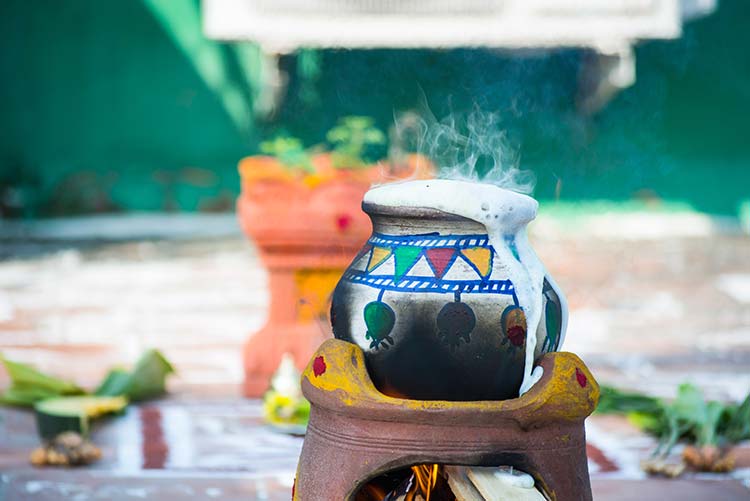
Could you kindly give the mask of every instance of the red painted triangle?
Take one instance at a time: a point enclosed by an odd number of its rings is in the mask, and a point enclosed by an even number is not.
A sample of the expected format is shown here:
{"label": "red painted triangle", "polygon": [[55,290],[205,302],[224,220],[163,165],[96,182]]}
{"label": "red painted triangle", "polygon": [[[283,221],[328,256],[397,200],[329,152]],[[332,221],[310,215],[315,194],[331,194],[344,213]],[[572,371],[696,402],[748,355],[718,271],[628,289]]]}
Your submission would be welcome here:
{"label": "red painted triangle", "polygon": [[449,266],[454,260],[455,255],[457,251],[453,248],[433,248],[425,250],[425,255],[437,278],[442,278]]}

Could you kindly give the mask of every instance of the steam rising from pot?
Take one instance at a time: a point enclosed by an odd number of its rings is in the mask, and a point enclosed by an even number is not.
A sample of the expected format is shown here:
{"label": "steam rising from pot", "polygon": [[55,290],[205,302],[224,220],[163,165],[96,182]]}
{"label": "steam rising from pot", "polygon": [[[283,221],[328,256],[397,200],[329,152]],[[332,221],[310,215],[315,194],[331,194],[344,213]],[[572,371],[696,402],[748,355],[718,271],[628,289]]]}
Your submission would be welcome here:
{"label": "steam rising from pot", "polygon": [[463,116],[454,113],[439,121],[428,112],[422,115],[411,112],[403,113],[395,118],[395,124],[391,132],[391,158],[396,158],[408,151],[414,151],[426,157],[437,166],[439,178],[487,183],[524,194],[531,194],[537,181],[532,171],[519,169],[519,157],[517,149],[511,144],[503,127],[499,114],[475,110]]}
{"label": "steam rising from pot", "polygon": [[[410,113],[397,117],[391,135],[391,158],[397,162],[407,151],[415,151],[437,165],[439,180],[409,180],[373,188],[365,195],[364,202],[378,206],[399,207],[403,206],[430,208],[471,219],[485,226],[492,247],[505,267],[508,277],[512,281],[518,302],[527,317],[524,374],[519,394],[527,392],[542,376],[542,367],[534,367],[537,331],[543,316],[544,300],[543,292],[546,270],[529,243],[526,234],[526,226],[536,215],[538,204],[533,198],[523,195],[532,193],[536,180],[532,172],[519,169],[518,151],[510,145],[499,115],[475,110],[462,119],[454,114],[440,121]],[[565,336],[564,320],[559,335],[561,340]],[[513,242],[514,254],[508,242]],[[558,296],[564,301],[562,294],[558,292]]]}

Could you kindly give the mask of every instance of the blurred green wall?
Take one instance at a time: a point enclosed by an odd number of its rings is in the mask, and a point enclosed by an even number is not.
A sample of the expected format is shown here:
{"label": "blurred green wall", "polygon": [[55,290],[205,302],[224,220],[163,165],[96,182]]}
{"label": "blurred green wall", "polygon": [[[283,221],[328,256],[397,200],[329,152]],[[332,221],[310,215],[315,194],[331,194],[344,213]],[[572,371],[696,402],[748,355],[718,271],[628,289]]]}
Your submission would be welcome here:
{"label": "blurred green wall", "polygon": [[[238,185],[235,167],[237,159],[251,151],[256,142],[252,131],[240,132],[222,105],[221,97],[211,90],[147,5],[136,0],[32,0],[4,0],[0,5],[0,31],[3,41],[0,51],[0,109],[0,123],[4,134],[0,135],[0,181],[20,185],[14,196],[24,197],[29,214],[75,212],[86,210],[184,208],[190,210],[211,204],[228,205],[220,199],[224,193],[229,202]],[[219,45],[219,56],[228,56]]]}
{"label": "blurred green wall", "polygon": [[739,201],[750,197],[750,135],[745,122],[750,114],[750,5],[742,0],[724,0],[714,15],[687,25],[681,40],[642,43],[637,49],[637,83],[617,96],[602,112],[590,119],[575,112],[574,102],[582,53],[573,50],[523,56],[486,50],[429,51],[425,50],[326,51],[282,58],[282,65],[290,80],[281,108],[269,119],[259,120],[252,104],[262,80],[254,48],[204,40],[199,31],[199,3],[195,0],[67,0],[4,0],[0,5],[0,69],[3,75],[0,84],[0,205],[4,214],[28,216],[116,210],[229,210],[239,185],[235,168],[238,158],[256,152],[259,139],[279,131],[295,134],[310,144],[319,142],[339,116],[354,114],[372,115],[384,129],[392,123],[395,112],[428,104],[436,116],[477,108],[500,112],[512,143],[519,148],[522,166],[536,171],[538,198],[626,200],[638,194],[687,201],[700,210],[735,215]]}

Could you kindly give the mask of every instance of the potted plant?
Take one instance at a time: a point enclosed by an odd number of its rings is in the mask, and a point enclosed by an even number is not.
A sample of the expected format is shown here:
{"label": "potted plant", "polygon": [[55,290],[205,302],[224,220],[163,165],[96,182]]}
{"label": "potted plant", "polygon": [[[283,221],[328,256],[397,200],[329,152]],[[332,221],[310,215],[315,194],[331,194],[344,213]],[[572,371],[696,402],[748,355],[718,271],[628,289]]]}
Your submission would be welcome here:
{"label": "potted plant", "polygon": [[343,271],[370,234],[370,221],[360,208],[362,197],[372,184],[402,177],[423,178],[432,176],[432,165],[422,157],[410,155],[397,165],[386,162],[372,164],[365,159],[367,150],[385,143],[385,135],[366,117],[345,117],[326,136],[332,147],[308,149],[297,138],[281,137],[261,144],[261,154],[240,160],[241,192],[237,202],[237,213],[243,231],[255,243],[262,261],[269,273],[270,309],[267,324],[250,337],[244,348],[245,390],[246,396],[261,396],[265,390],[284,353],[290,353],[301,370],[322,340],[330,336],[327,314],[330,295]]}

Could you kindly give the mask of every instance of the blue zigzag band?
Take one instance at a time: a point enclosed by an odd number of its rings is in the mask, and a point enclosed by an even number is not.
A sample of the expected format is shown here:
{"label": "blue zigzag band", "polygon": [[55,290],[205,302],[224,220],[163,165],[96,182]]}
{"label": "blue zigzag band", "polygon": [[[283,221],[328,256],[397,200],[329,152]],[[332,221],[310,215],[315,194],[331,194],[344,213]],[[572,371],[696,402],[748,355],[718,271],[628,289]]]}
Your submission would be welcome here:
{"label": "blue zigzag band", "polygon": [[480,293],[489,294],[503,294],[512,296],[516,299],[515,289],[511,280],[443,280],[432,277],[405,277],[397,281],[392,278],[380,276],[369,276],[363,272],[350,270],[343,275],[343,279],[353,283],[361,284],[387,291],[430,293],[453,293],[458,292],[462,294]]}
{"label": "blue zigzag band", "polygon": [[432,234],[396,236],[374,233],[368,241],[368,243],[374,246],[390,247],[406,245],[425,248],[442,247],[447,247],[459,249],[465,249],[477,247],[491,247],[489,243],[489,239],[486,234],[466,235],[440,235],[436,233]]}

